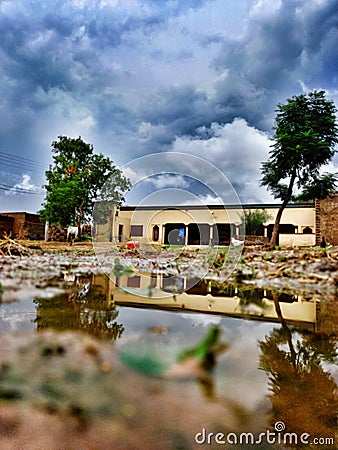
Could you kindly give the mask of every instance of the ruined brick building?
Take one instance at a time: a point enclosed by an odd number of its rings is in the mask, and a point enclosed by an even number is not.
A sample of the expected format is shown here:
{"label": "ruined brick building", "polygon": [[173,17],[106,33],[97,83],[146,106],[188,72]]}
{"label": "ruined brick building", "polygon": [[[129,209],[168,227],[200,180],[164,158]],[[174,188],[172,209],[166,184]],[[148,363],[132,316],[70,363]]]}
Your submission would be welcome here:
{"label": "ruined brick building", "polygon": [[336,194],[323,200],[316,200],[315,205],[315,219],[316,241],[316,245],[319,245],[322,237],[325,237],[325,241],[333,245],[338,245],[338,191]]}
{"label": "ruined brick building", "polygon": [[40,220],[39,215],[30,213],[22,212],[6,212],[0,214],[0,238],[4,236],[5,232],[9,236],[13,238],[19,239],[44,240],[44,234],[45,224]]}

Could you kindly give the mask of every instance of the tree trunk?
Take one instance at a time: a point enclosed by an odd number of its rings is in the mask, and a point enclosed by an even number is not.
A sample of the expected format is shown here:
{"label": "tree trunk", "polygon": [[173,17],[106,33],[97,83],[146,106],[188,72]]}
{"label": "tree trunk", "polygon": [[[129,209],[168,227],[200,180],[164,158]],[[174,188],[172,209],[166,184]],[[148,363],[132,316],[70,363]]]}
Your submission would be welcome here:
{"label": "tree trunk", "polygon": [[291,360],[294,370],[296,367],[296,353],[292,340],[292,335],[282,314],[282,313],[279,301],[278,294],[277,293],[273,293],[273,299],[275,308],[278,318],[280,321],[283,329],[286,335],[290,351]]}
{"label": "tree trunk", "polygon": [[81,223],[83,216],[83,202],[82,202],[79,208],[75,208],[75,214],[76,224],[78,228],[78,240],[81,241],[82,230],[81,227]]}
{"label": "tree trunk", "polygon": [[280,221],[281,221],[282,214],[291,197],[294,183],[296,176],[296,172],[295,169],[291,177],[287,192],[283,202],[278,211],[276,217],[270,242],[269,244],[271,249],[274,249],[276,245],[277,241],[278,234]]}

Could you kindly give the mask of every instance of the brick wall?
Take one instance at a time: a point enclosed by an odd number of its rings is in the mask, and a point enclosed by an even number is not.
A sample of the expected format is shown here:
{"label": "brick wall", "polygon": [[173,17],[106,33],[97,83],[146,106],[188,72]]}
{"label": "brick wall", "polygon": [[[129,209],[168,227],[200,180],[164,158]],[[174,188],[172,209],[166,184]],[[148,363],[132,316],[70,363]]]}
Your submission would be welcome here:
{"label": "brick wall", "polygon": [[33,214],[22,212],[18,212],[10,213],[2,213],[2,215],[13,219],[12,237],[16,239],[23,239],[40,240],[44,239],[44,222],[42,222],[37,214]]}
{"label": "brick wall", "polygon": [[66,242],[67,240],[67,229],[62,227],[58,225],[50,225],[48,229],[48,235],[47,240],[49,241]]}
{"label": "brick wall", "polygon": [[4,234],[6,234],[10,237],[14,236],[13,235],[13,232],[14,218],[3,215],[0,215],[0,238],[4,238]]}
{"label": "brick wall", "polygon": [[45,223],[41,221],[38,215],[34,214],[25,213],[25,219],[24,228],[27,238],[33,240],[43,240],[44,238],[45,227]]}
{"label": "brick wall", "polygon": [[335,295],[317,302],[316,309],[316,314],[317,318],[316,323],[316,332],[323,333],[329,336],[333,335],[338,336],[338,316],[337,299]]}
{"label": "brick wall", "polygon": [[316,200],[315,206],[316,216],[316,245],[319,245],[323,237],[325,237],[326,242],[334,245],[338,245],[338,192],[332,197],[328,197],[323,200]]}
{"label": "brick wall", "polygon": [[25,215],[24,211],[19,213],[2,213],[3,215],[14,218],[13,219],[13,233],[12,237],[16,239],[21,239],[25,238],[25,232],[24,227],[25,219]]}

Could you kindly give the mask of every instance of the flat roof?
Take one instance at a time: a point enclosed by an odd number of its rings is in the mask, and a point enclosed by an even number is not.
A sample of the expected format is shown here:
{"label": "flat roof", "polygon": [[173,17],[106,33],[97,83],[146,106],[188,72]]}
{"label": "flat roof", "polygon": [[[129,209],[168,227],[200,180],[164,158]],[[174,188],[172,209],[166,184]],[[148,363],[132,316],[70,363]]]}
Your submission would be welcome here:
{"label": "flat roof", "polygon": [[[121,206],[120,209],[122,211],[145,210],[192,210],[215,209],[236,209],[240,208],[245,209],[277,209],[281,206],[281,202],[277,204],[270,203],[266,204],[241,204],[207,205],[182,205],[172,206],[168,205],[148,206]],[[290,203],[286,205],[286,208],[314,208],[315,206],[314,202],[305,202],[303,203]]]}

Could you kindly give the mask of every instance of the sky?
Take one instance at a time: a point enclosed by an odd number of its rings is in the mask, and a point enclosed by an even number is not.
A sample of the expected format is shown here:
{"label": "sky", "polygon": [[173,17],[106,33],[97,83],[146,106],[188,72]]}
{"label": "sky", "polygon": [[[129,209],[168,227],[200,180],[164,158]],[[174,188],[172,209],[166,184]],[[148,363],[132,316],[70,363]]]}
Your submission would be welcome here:
{"label": "sky", "polygon": [[[167,193],[173,188],[193,193],[194,199],[184,197],[184,201],[218,203],[210,181],[214,173],[210,165],[222,172],[241,203],[262,203],[274,200],[260,184],[261,163],[267,159],[272,140],[276,105],[295,95],[315,90],[325,90],[327,98],[338,104],[337,70],[338,64],[338,6],[335,0],[56,0],[0,0],[0,81],[0,211],[38,211],[44,199],[45,172],[52,160],[51,143],[61,135],[79,137],[93,145],[96,152],[110,157],[132,180],[145,170],[149,177],[143,181],[147,197],[152,184],[153,193],[161,189]],[[199,176],[185,169],[191,160],[185,154],[198,158]],[[126,199],[129,203],[145,201],[135,187]],[[169,165],[158,169],[158,152]],[[328,169],[337,170],[338,160],[336,156]]]}

